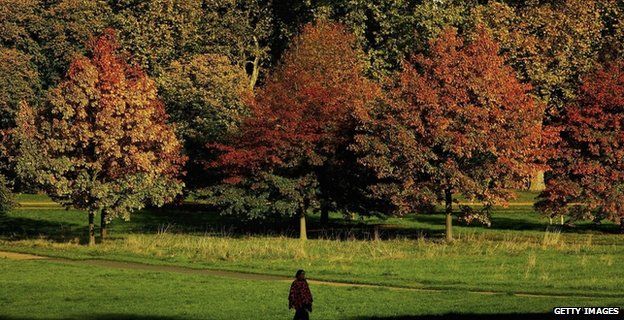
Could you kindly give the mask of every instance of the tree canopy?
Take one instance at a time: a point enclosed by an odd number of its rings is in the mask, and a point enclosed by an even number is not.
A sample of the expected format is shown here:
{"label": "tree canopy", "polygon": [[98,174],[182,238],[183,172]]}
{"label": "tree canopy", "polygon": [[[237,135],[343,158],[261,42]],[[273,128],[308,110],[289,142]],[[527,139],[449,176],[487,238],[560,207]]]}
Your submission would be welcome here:
{"label": "tree canopy", "polygon": [[[259,215],[280,214],[304,218],[308,210],[319,206],[323,192],[322,168],[334,159],[339,149],[344,149],[350,138],[348,134],[354,125],[353,115],[363,108],[366,97],[374,92],[373,86],[364,76],[363,53],[356,48],[355,38],[342,25],[321,20],[307,25],[286,53],[280,66],[269,78],[250,105],[251,116],[243,122],[240,131],[229,144],[215,146],[223,152],[214,164],[224,169],[227,182],[252,194],[252,199],[265,199],[260,206],[257,200],[240,202],[247,198],[233,197],[231,192],[219,198],[220,203],[228,202],[228,210],[238,211],[253,218]],[[305,238],[305,228],[301,234]]]}
{"label": "tree canopy", "polygon": [[[102,211],[104,220],[119,216],[128,218],[131,212],[149,204],[159,206],[171,200],[180,193],[183,185],[179,179],[185,158],[181,155],[181,145],[177,139],[171,126],[166,123],[167,117],[163,102],[157,97],[155,83],[139,69],[130,66],[116,54],[118,47],[113,31],[109,30],[93,41],[89,48],[89,56],[77,57],[72,63],[65,80],[50,91],[43,106],[35,110],[23,103],[18,120],[19,137],[22,144],[22,153],[18,162],[19,171],[30,180],[39,183],[53,199],[65,205],[87,210],[90,218],[90,243],[93,243],[93,216],[96,211]],[[31,142],[36,148],[27,147]]]}
{"label": "tree canopy", "polygon": [[[504,64],[504,59],[498,55],[499,48],[485,29],[481,29],[472,41],[465,43],[452,28],[447,28],[431,43],[428,55],[415,55],[403,68],[385,98],[377,100],[370,114],[361,119],[354,148],[360,156],[360,163],[374,171],[379,181],[370,187],[371,196],[388,199],[395,214],[404,214],[416,211],[421,204],[434,204],[438,201],[446,201],[449,225],[453,193],[459,194],[491,204],[507,200],[512,196],[510,189],[526,178],[532,168],[533,156],[539,145],[541,135],[540,122],[542,109],[530,95],[530,86],[518,82],[513,70]],[[450,238],[450,226],[447,226],[447,238]]]}

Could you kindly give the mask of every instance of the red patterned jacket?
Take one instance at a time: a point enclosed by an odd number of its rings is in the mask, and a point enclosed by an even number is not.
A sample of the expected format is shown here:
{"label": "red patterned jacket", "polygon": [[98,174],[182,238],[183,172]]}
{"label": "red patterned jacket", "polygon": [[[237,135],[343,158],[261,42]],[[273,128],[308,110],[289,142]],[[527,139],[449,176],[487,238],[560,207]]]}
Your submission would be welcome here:
{"label": "red patterned jacket", "polygon": [[292,284],[290,289],[289,298],[289,308],[300,309],[307,306],[311,307],[313,300],[312,295],[306,280],[295,280]]}

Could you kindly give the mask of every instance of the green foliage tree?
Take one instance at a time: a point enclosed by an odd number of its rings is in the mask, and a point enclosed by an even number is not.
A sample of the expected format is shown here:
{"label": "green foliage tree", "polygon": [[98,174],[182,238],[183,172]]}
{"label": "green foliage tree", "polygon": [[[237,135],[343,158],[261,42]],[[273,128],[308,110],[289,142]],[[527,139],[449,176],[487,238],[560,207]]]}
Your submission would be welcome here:
{"label": "green foliage tree", "polygon": [[42,11],[43,27],[38,32],[39,41],[42,52],[45,56],[44,65],[40,68],[47,88],[56,85],[64,75],[70,64],[76,56],[85,54],[88,42],[111,24],[112,12],[107,1],[103,0],[86,1],[82,0],[61,0],[53,2],[48,6],[41,6],[46,9]]}
{"label": "green foliage tree", "polygon": [[31,57],[19,50],[15,49],[0,48],[0,130],[13,128],[16,114],[21,101],[36,102],[41,89],[40,85],[39,74],[35,66],[31,61]]}
{"label": "green foliage tree", "polygon": [[112,8],[115,12],[114,27],[119,30],[120,41],[124,51],[130,54],[134,62],[152,75],[157,75],[173,61],[182,57],[186,54],[198,53],[202,44],[200,27],[203,14],[201,0],[151,0],[147,1],[135,0],[121,0],[113,3]]}
{"label": "green foliage tree", "polygon": [[171,126],[166,123],[167,117],[163,103],[158,99],[155,83],[140,70],[129,66],[116,54],[117,46],[112,29],[91,43],[89,57],[77,57],[72,63],[66,79],[58,86],[51,90],[42,108],[36,111],[23,104],[18,119],[18,136],[22,142],[18,162],[18,171],[28,179],[39,183],[53,199],[64,205],[86,210],[89,218],[89,245],[95,244],[94,223],[95,212],[102,213],[101,236],[106,237],[106,220],[119,216],[129,218],[130,213],[149,204],[159,206],[171,200],[180,193],[183,185],[177,178],[184,160],[180,153],[181,147]]}
{"label": "green foliage tree", "polygon": [[242,68],[234,64],[225,56],[214,54],[200,54],[192,57],[188,60],[174,61],[161,75],[157,80],[161,94],[171,121],[176,123],[178,136],[184,143],[186,153],[189,158],[186,169],[188,176],[186,180],[188,186],[195,188],[205,186],[210,180],[204,169],[204,162],[210,157],[205,152],[205,144],[223,142],[225,137],[235,132],[241,120],[249,112],[244,100],[250,97],[248,77]]}
{"label": "green foliage tree", "polygon": [[605,0],[597,2],[601,13],[602,21],[604,26],[602,32],[600,49],[602,61],[613,61],[624,55],[624,1],[620,0]]}
{"label": "green foliage tree", "polygon": [[350,28],[356,36],[360,45],[367,53],[370,64],[369,73],[374,77],[379,78],[391,71],[396,70],[400,63],[416,44],[415,34],[416,17],[414,13],[415,7],[414,1],[410,0],[369,1],[361,0],[352,0],[332,3],[331,7],[332,15],[336,20],[340,21]]}
{"label": "green foliage tree", "polygon": [[[0,173],[10,180],[15,182],[16,178],[14,163],[14,158],[16,154],[15,145],[11,135],[15,126],[16,117],[19,109],[20,102],[25,101],[30,103],[34,103],[38,102],[40,91],[40,82],[39,75],[34,65],[30,60],[30,56],[17,49],[9,49],[0,47]],[[24,184],[18,184],[20,188]]]}
{"label": "green foliage tree", "polygon": [[220,54],[226,56],[241,69],[247,70],[250,75],[248,85],[250,89],[254,88],[259,79],[262,70],[271,64],[270,47],[274,20],[270,1],[264,0],[211,0],[204,2],[204,12],[201,24],[202,46],[208,48],[207,52]]}
{"label": "green foliage tree", "polygon": [[415,29],[415,36],[418,40],[415,42],[415,46],[411,49],[416,51],[423,52],[427,51],[430,40],[437,38],[443,30],[449,27],[455,27],[461,35],[473,31],[475,26],[474,19],[472,15],[473,8],[478,4],[478,1],[472,0],[425,0],[416,6],[414,11]]}

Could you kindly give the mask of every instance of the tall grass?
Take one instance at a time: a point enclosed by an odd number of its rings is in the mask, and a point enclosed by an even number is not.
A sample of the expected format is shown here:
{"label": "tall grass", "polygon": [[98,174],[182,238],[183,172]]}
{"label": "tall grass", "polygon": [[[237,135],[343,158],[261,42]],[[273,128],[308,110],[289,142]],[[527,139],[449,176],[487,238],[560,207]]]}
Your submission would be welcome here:
{"label": "tall grass", "polygon": [[42,237],[35,239],[4,242],[13,246],[23,246],[67,250],[74,250],[107,253],[117,252],[141,256],[163,258],[182,257],[198,261],[224,261],[299,260],[323,260],[333,262],[353,262],[362,260],[381,261],[420,259],[429,259],[437,257],[449,257],[491,255],[517,256],[531,251],[570,252],[577,253],[583,250],[592,250],[599,248],[589,240],[582,242],[566,241],[559,231],[546,231],[540,241],[522,236],[507,235],[504,239],[492,240],[482,233],[463,234],[454,242],[449,244],[438,240],[400,238],[382,241],[317,239],[303,242],[297,239],[280,236],[258,236],[234,237],[226,233],[195,235],[171,233],[168,226],[162,226],[156,234],[131,233],[108,241],[90,249],[80,244],[78,238],[63,242],[55,242]]}

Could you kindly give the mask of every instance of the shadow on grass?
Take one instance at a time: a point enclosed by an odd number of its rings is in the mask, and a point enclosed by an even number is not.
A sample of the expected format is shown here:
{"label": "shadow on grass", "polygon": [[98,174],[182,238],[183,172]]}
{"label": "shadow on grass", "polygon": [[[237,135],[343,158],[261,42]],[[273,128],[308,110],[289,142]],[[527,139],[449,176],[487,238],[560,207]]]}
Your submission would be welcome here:
{"label": "shadow on grass", "polygon": [[51,240],[59,242],[66,242],[79,237],[81,243],[86,243],[86,228],[77,224],[69,223],[62,223],[36,219],[10,216],[0,215],[0,235],[7,240],[17,240],[30,239],[44,237]]}
{"label": "shadow on grass", "polygon": [[[186,234],[208,234],[212,236],[242,237],[250,235],[262,235],[298,237],[298,218],[276,217],[262,221],[245,221],[233,216],[220,215],[214,208],[198,203],[185,203],[180,205],[142,210],[133,214],[130,221],[114,220],[109,227],[109,233],[113,239],[116,234],[139,233],[157,233],[162,232]],[[382,240],[398,238],[416,239],[421,238],[444,239],[444,214],[438,213],[411,215],[404,218],[404,222],[386,223],[382,220],[374,222],[378,227],[364,220],[349,221],[334,217],[329,225],[321,225],[319,215],[313,214],[308,216],[308,237],[312,239],[355,240],[371,240],[377,235]],[[0,216],[0,237],[7,240],[18,240],[43,238],[54,241],[63,242],[79,239],[80,243],[86,243],[87,237],[86,214],[67,222],[54,222],[46,220],[43,216],[38,220],[38,216],[21,217],[17,215]],[[580,224],[576,227],[567,227],[549,226],[528,215],[533,211],[527,209],[517,210],[502,209],[495,213],[492,220],[492,228],[476,227],[469,227],[477,232],[485,232],[497,230],[530,231],[560,230],[566,233],[618,233],[618,227],[612,224],[595,225],[591,224]],[[49,213],[42,209],[40,215]],[[99,215],[96,219],[96,226],[99,221]],[[459,228],[466,228],[459,225],[455,224]]]}

